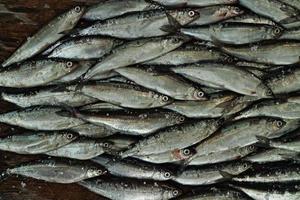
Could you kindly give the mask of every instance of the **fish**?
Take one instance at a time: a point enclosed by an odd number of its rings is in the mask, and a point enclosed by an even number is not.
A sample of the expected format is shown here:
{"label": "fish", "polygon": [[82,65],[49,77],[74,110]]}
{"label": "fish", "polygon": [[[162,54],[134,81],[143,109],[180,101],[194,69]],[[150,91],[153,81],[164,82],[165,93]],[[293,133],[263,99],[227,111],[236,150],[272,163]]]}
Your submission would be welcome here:
{"label": "fish", "polygon": [[128,108],[143,109],[161,107],[165,105],[170,104],[173,100],[169,97],[146,89],[141,87],[130,84],[120,83],[100,83],[98,84],[89,84],[83,85],[81,89],[79,90],[82,94],[96,98],[102,101],[108,102],[115,105]]}
{"label": "fish", "polygon": [[88,160],[98,156],[106,152],[106,149],[109,149],[112,144],[108,141],[102,140],[104,141],[96,141],[92,139],[80,139],[82,140],[77,140],[59,148],[49,151],[48,151],[44,154],[51,156],[58,157],[62,157],[81,160]]}
{"label": "fish", "polygon": [[297,186],[294,190],[289,188],[278,189],[271,188],[273,189],[256,189],[247,187],[237,186],[232,186],[237,189],[238,189],[246,194],[250,197],[256,200],[278,200],[283,199],[294,200],[298,200],[300,196],[300,192]]}
{"label": "fish", "polygon": [[85,113],[74,111],[74,116],[85,121],[96,125],[105,126],[109,128],[113,129],[121,133],[132,135],[145,136],[167,127],[182,123],[185,121],[185,117],[176,113],[172,112],[147,112],[136,114],[127,115],[128,113],[121,114],[112,112],[104,113],[105,114],[97,113],[85,114]]}
{"label": "fish", "polygon": [[230,62],[230,57],[217,50],[216,48],[211,48],[199,45],[186,45],[183,47],[181,47],[159,57],[143,63],[141,64],[148,65],[179,65],[195,63],[200,62]]}
{"label": "fish", "polygon": [[123,15],[129,13],[139,12],[144,11],[152,10],[161,9],[161,6],[151,1],[143,0],[127,0],[126,2],[118,0],[107,0],[109,1],[101,2],[88,8],[87,9],[85,13],[82,17],[83,19],[88,20],[103,20]]}
{"label": "fish", "polygon": [[26,42],[19,47],[9,58],[2,63],[2,67],[6,67],[12,64],[20,62],[32,57],[42,52],[49,46],[57,41],[63,37],[72,29],[73,29],[85,11],[85,7],[77,6],[57,17],[50,22],[31,37],[28,38]]}
{"label": "fish", "polygon": [[192,118],[209,118],[224,117],[228,115],[231,115],[241,110],[249,105],[252,101],[241,101],[241,97],[237,95],[233,94],[219,93],[214,93],[216,94],[211,94],[209,100],[197,101],[175,101],[168,105],[164,106],[164,108],[177,112],[187,117]]}
{"label": "fish", "polygon": [[51,58],[58,58],[63,59],[80,60],[99,59],[103,56],[109,53],[113,49],[117,46],[122,44],[123,42],[119,40],[111,38],[97,37],[84,37],[76,39],[77,38],[67,41],[63,43],[57,47],[46,57]]}
{"label": "fish", "polygon": [[165,130],[163,130],[155,134],[145,138],[141,140],[128,150],[121,152],[121,157],[124,158],[130,156],[156,154],[172,150],[185,148],[193,145],[205,139],[214,133],[222,124],[220,120],[214,119],[209,120],[203,120],[188,124],[184,124],[179,126],[171,127]]}
{"label": "fish", "polygon": [[101,112],[116,111],[120,111],[124,110],[124,108],[105,102],[95,102],[97,103],[93,103],[82,106],[78,108],[79,110],[79,111],[96,112]]}
{"label": "fish", "polygon": [[181,149],[177,149],[156,154],[142,155],[132,156],[135,158],[148,162],[156,164],[169,163],[180,163],[185,160],[187,159],[196,153],[193,148],[185,148]]}
{"label": "fish", "polygon": [[145,12],[140,12],[127,15],[116,18],[109,19],[105,21],[98,21],[90,26],[79,30],[71,35],[72,37],[85,36],[101,35],[114,37],[122,39],[131,39],[152,37],[168,35],[170,31],[172,32],[176,31],[177,27],[183,26],[195,20],[199,17],[199,13],[192,9],[182,9],[178,10],[157,10]]}
{"label": "fish", "polygon": [[201,1],[197,0],[152,0],[164,6],[169,6],[173,7],[180,6],[200,7],[205,7],[217,5],[235,4],[238,3],[238,0],[199,0]]}
{"label": "fish", "polygon": [[174,173],[171,171],[157,165],[147,163],[147,162],[140,161],[128,158],[123,160],[117,160],[116,158],[109,156],[102,155],[92,159],[92,161],[104,167],[113,175],[123,177],[133,178],[145,180],[146,179],[161,181],[164,181],[169,180],[173,177]]}
{"label": "fish", "polygon": [[143,39],[131,41],[120,46],[114,49],[113,52],[104,58],[90,69],[84,76],[84,81],[89,79],[97,74],[109,71],[115,69],[144,62],[158,57],[171,51],[181,46],[185,42],[190,39],[176,36],[169,36],[163,38],[157,37],[159,38],[153,38]]}
{"label": "fish", "polygon": [[243,160],[248,161],[254,163],[262,164],[275,162],[290,161],[299,161],[300,157],[298,152],[282,149],[272,148],[274,149],[268,149],[266,150],[250,156],[243,158]]}
{"label": "fish", "polygon": [[281,70],[276,74],[266,79],[266,83],[271,90],[272,90],[275,95],[291,93],[291,92],[295,92],[299,91],[300,87],[300,69],[297,67],[293,68],[288,68]]}
{"label": "fish", "polygon": [[139,199],[148,200],[166,200],[174,198],[179,196],[183,193],[181,190],[167,183],[162,183],[150,181],[140,180],[121,179],[121,178],[114,177],[109,179],[102,179],[98,178],[98,179],[85,180],[78,183],[80,185],[95,193],[108,198],[116,200],[141,200]]}
{"label": "fish", "polygon": [[287,101],[293,103],[299,103],[300,105],[300,95],[296,96],[293,96],[288,98]]}
{"label": "fish", "polygon": [[200,40],[203,40],[211,42],[217,40],[225,44],[230,44],[237,45],[253,43],[268,40],[276,39],[280,37],[283,31],[281,28],[277,27],[261,25],[254,25],[256,26],[250,25],[223,25],[218,24],[205,27],[201,27],[183,28],[179,31],[184,34]]}
{"label": "fish", "polygon": [[253,105],[248,109],[239,113],[234,119],[236,120],[244,118],[255,117],[263,116],[276,117],[288,119],[299,119],[300,117],[300,105],[299,103],[295,103],[289,102],[285,100],[266,100],[261,102],[260,102]]}
{"label": "fish", "polygon": [[31,107],[10,112],[6,113],[0,114],[0,122],[12,125],[21,127],[32,130],[65,130],[77,126],[84,124],[85,122],[79,119],[72,117],[63,116],[61,113],[67,112],[58,107],[50,107],[39,106],[35,107]]}
{"label": "fish", "polygon": [[209,185],[224,181],[228,179],[230,180],[232,178],[246,171],[251,168],[252,164],[245,162],[232,162],[234,163],[225,164],[221,164],[200,168],[187,168],[173,179],[174,181],[183,185]]}
{"label": "fish", "polygon": [[3,172],[7,176],[18,175],[35,179],[39,180],[43,180],[49,182],[67,184],[74,183],[78,182],[82,180],[100,176],[108,172],[101,166],[94,165],[93,163],[83,162],[79,162],[72,160],[64,161],[60,161],[49,159],[45,160],[40,160],[22,164],[15,167],[9,168]]}
{"label": "fish", "polygon": [[226,20],[221,22],[227,24],[227,23],[231,23],[235,24],[240,23],[246,24],[261,25],[278,26],[279,26],[278,24],[268,18],[258,15],[254,13],[244,13],[244,14],[231,18],[230,18]]}
{"label": "fish", "polygon": [[292,6],[298,9],[299,11],[300,9],[300,2],[297,0],[280,0],[280,1]]}
{"label": "fish", "polygon": [[4,87],[23,88],[33,87],[46,85],[51,82],[64,76],[72,72],[80,66],[80,62],[66,61],[57,61],[46,59],[45,60],[31,61],[26,62],[21,64],[21,65],[11,69],[2,71],[0,73],[0,86]]}
{"label": "fish", "polygon": [[166,73],[157,71],[152,67],[145,67],[147,68],[139,66],[135,67],[125,67],[114,70],[121,75],[129,79],[142,86],[152,90],[169,96],[174,99],[183,100],[189,100],[200,101],[206,99],[204,92],[200,89],[195,87],[190,83],[186,81],[179,76],[175,74]]}
{"label": "fish", "polygon": [[110,151],[107,150],[106,153],[109,154],[118,155],[118,152],[125,150],[129,148],[133,145],[138,141],[138,139],[134,137],[119,135],[114,135],[104,139],[106,140],[112,144],[109,149]]}
{"label": "fish", "polygon": [[101,126],[88,123],[85,123],[83,124],[69,128],[71,130],[77,133],[81,136],[92,138],[102,138],[107,137],[113,135],[117,133],[117,131],[110,129],[104,126]]}
{"label": "fish", "polygon": [[206,165],[224,162],[238,160],[256,151],[257,149],[258,148],[254,145],[251,145],[243,147],[238,147],[223,151],[211,153],[209,154],[198,156],[198,158],[195,154],[195,159],[194,159],[189,163],[187,164],[191,165],[195,165],[199,166],[200,165]]}
{"label": "fish", "polygon": [[231,64],[207,63],[202,64],[192,64],[185,66],[174,67],[170,70],[181,75],[185,77],[203,85],[219,89],[226,89],[242,94],[250,96],[254,96],[264,98],[268,98],[272,97],[272,91],[258,78],[251,73],[243,69]]}
{"label": "fish", "polygon": [[286,40],[300,40],[300,28],[296,29],[290,30],[284,32],[280,37],[279,39]]}
{"label": "fish", "polygon": [[279,168],[272,167],[265,169],[267,170],[261,170],[252,174],[245,174],[241,176],[234,177],[232,180],[236,182],[259,183],[273,183],[271,184],[280,183],[288,183],[299,182],[300,176],[300,171],[299,173],[300,168],[296,166],[287,166],[289,167]]}
{"label": "fish", "polygon": [[300,153],[300,139],[298,138],[292,139],[294,140],[284,142],[282,141],[277,141],[269,140],[268,138],[262,137],[258,137],[259,141],[263,144],[260,144],[269,147],[283,149]]}
{"label": "fish", "polygon": [[0,150],[5,151],[14,152],[20,154],[39,154],[47,152],[64,146],[70,143],[76,139],[79,136],[69,131],[57,132],[27,132],[15,135],[8,136],[0,139]]}
{"label": "fish", "polygon": [[289,24],[297,21],[298,20],[297,15],[299,14],[299,10],[295,8],[277,0],[255,0],[251,1],[245,0],[240,0],[239,3],[243,6],[260,15],[270,18],[275,21],[278,22],[284,26],[286,25],[284,24]]}
{"label": "fish", "polygon": [[255,62],[264,64],[279,65],[290,65],[294,64],[299,63],[300,59],[298,53],[300,50],[300,43],[296,42],[288,41],[290,42],[283,41],[285,42],[278,42],[267,44],[255,44],[244,46],[219,46],[221,50],[230,55],[250,62]]}
{"label": "fish", "polygon": [[249,118],[243,120],[237,121],[233,123],[222,128],[218,131],[211,137],[199,144],[195,147],[197,154],[192,157],[188,160],[188,163],[199,156],[222,151],[226,151],[234,148],[247,146],[252,145],[258,142],[257,136],[263,136],[269,138],[276,138],[281,136],[285,134],[288,128],[284,126],[289,127],[288,120],[277,119],[271,118]]}
{"label": "fish", "polygon": [[196,19],[187,25],[188,26],[198,26],[207,25],[219,22],[236,16],[242,15],[244,12],[245,11],[236,6],[230,6],[218,5],[216,6],[205,7],[201,8],[195,9],[196,12],[200,13],[200,17]]}
{"label": "fish", "polygon": [[[71,91],[67,91],[63,89],[53,88],[49,88],[51,89],[45,89],[33,91],[31,91],[28,93],[19,93],[15,94],[7,93],[3,92],[1,95],[1,99],[11,103],[13,103],[18,106],[23,108],[28,107],[41,105],[58,106],[65,104],[69,106],[74,107],[80,106],[96,102],[99,100],[88,96]],[[74,88],[76,87],[75,85]]]}

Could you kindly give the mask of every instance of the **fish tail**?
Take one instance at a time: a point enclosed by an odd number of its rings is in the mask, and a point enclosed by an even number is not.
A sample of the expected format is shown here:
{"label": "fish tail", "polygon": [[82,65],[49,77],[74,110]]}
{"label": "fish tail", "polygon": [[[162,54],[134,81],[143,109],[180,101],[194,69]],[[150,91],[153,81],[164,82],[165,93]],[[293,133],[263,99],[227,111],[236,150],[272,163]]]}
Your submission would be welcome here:
{"label": "fish tail", "polygon": [[161,30],[168,33],[180,33],[181,24],[173,17],[168,13],[166,11],[166,15],[168,19],[169,24],[167,25],[163,25],[161,28],[160,26],[160,30]]}
{"label": "fish tail", "polygon": [[255,136],[258,141],[256,144],[257,146],[266,147],[270,147],[270,139],[267,138],[263,136],[255,135],[257,136]]}
{"label": "fish tail", "polygon": [[219,172],[221,176],[222,176],[224,180],[231,180],[233,177],[233,175],[227,172],[220,170]]}

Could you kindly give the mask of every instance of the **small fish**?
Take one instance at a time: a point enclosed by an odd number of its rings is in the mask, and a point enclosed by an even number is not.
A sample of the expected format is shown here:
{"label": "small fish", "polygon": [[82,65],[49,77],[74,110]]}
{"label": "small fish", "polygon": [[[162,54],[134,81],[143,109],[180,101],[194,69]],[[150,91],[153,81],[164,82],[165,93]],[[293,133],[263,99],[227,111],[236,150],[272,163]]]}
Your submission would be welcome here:
{"label": "small fish", "polygon": [[114,70],[121,75],[129,79],[142,86],[158,92],[169,96],[175,99],[182,100],[191,100],[200,101],[206,99],[204,92],[200,89],[195,87],[191,84],[186,81],[176,74],[172,74],[160,72],[150,67],[144,68],[140,66],[135,67],[127,67],[121,68]]}
{"label": "small fish", "polygon": [[80,92],[88,96],[99,99],[99,100],[111,103],[118,106],[130,108],[141,109],[146,109],[150,108],[161,107],[165,105],[169,104],[173,101],[169,97],[146,89],[141,87],[130,84],[120,83],[101,83],[97,84],[93,84],[83,85]]}
{"label": "small fish", "polygon": [[182,191],[178,188],[174,187],[167,183],[162,183],[150,181],[138,180],[122,179],[114,177],[109,179],[102,179],[98,178],[98,179],[85,180],[78,183],[80,185],[99,195],[115,200],[142,200],[140,199],[147,200],[167,200],[172,199],[181,195]]}
{"label": "small fish", "polygon": [[161,9],[161,6],[158,5],[151,1],[143,0],[129,0],[125,1],[115,0],[107,0],[109,1],[101,2],[93,6],[89,7],[85,13],[82,17],[83,19],[90,20],[103,20],[123,15],[127,13],[139,12],[144,11],[152,10]]}
{"label": "small fish", "polygon": [[227,179],[231,180],[230,179],[246,171],[251,168],[251,164],[244,162],[232,162],[234,163],[225,164],[221,164],[200,168],[191,168],[191,167],[186,169],[174,178],[172,179],[175,181],[183,185],[209,185],[224,181]]}
{"label": "small fish", "polygon": [[266,18],[262,16],[258,15],[254,13],[244,13],[244,14],[231,18],[230,18],[222,22],[225,23],[234,23],[232,24],[239,23],[248,24],[259,25],[263,25],[278,26],[277,23],[276,23],[268,18]]}
{"label": "small fish", "polygon": [[1,114],[0,117],[0,122],[21,127],[28,129],[35,130],[63,130],[67,129],[84,124],[85,122],[79,119],[72,117],[68,117],[60,114],[68,111],[64,111],[60,108],[56,107],[34,107],[32,108],[27,108],[19,110]]}
{"label": "small fish", "polygon": [[99,164],[104,167],[112,174],[116,176],[126,177],[140,179],[148,179],[152,180],[163,181],[170,180],[173,176],[174,175],[171,171],[157,165],[147,163],[147,162],[138,161],[133,159],[128,158],[126,159],[121,160],[117,160],[113,157],[109,156],[106,156],[102,155],[104,156],[99,156],[91,160],[98,164]]}
{"label": "small fish", "polygon": [[193,149],[194,148],[186,148],[182,149],[177,149],[156,154],[142,155],[132,156],[135,158],[148,162],[157,164],[168,163],[179,163],[187,159],[196,153],[195,152]]}
{"label": "small fish", "polygon": [[102,138],[113,135],[117,133],[117,131],[110,129],[104,126],[101,126],[88,123],[85,123],[78,126],[76,126],[69,128],[69,129],[77,133],[81,136],[83,136],[93,138]]}
{"label": "small fish", "polygon": [[115,69],[144,62],[158,57],[171,51],[179,47],[189,39],[175,36],[170,36],[163,38],[154,38],[142,39],[128,42],[114,49],[112,53],[103,59],[94,66],[85,74],[84,79],[89,79],[97,74],[109,71]]}
{"label": "small fish", "polygon": [[260,145],[264,145],[269,147],[283,149],[300,153],[300,142],[299,138],[296,138],[290,141],[284,142],[280,141],[276,141],[270,140],[269,139],[264,137],[259,137],[258,135],[259,142],[263,143]]}
{"label": "small fish", "polygon": [[14,63],[17,63],[23,61],[36,55],[44,50],[49,46],[57,41],[61,38],[65,36],[77,23],[85,11],[85,7],[76,6],[76,7],[59,16],[54,19],[48,24],[41,29],[36,34],[29,38],[27,40],[24,44],[20,47],[4,62],[2,64],[3,67],[6,67]]}
{"label": "small fish", "polygon": [[50,88],[52,89],[46,89],[42,90],[32,91],[28,94],[29,93],[20,93],[18,94],[2,93],[0,98],[8,102],[13,103],[21,107],[28,107],[40,105],[59,106],[63,104],[74,107],[89,104],[97,101],[99,100],[85,95],[83,95],[72,91],[64,90],[65,89],[60,90],[55,88]]}
{"label": "small fish", "polygon": [[16,135],[13,135],[3,138],[0,139],[0,149],[3,151],[8,151],[17,153],[22,154],[38,154],[53,150],[64,146],[70,143],[77,138],[77,135],[71,132],[29,132],[20,134]]}
{"label": "small fish", "polygon": [[14,68],[0,72],[0,86],[5,87],[21,88],[41,86],[45,85],[70,73],[77,69],[81,65],[80,62],[64,61],[57,61],[51,60],[45,59],[47,60],[42,60],[26,62]]}
{"label": "small fish", "polygon": [[124,108],[105,102],[96,102],[98,103],[94,103],[82,106],[78,109],[81,111],[94,112],[102,112],[115,111],[119,111],[124,110]]}
{"label": "small fish", "polygon": [[221,125],[220,120],[216,120],[212,119],[213,120],[204,120],[196,122],[190,124],[186,124],[179,126],[168,128],[146,138],[142,139],[131,148],[121,153],[122,158],[129,157],[127,156],[145,155],[162,153],[168,151],[185,148],[195,144],[205,139],[214,133]]}
{"label": "small fish", "polygon": [[106,141],[97,141],[90,139],[86,139],[84,140],[77,140],[70,143],[54,150],[49,151],[44,154],[46,154],[50,156],[60,157],[64,157],[69,158],[81,160],[88,160],[98,156],[104,153],[105,153],[106,149],[109,149],[112,144],[110,142]]}
{"label": "small fish", "polygon": [[216,24],[218,25],[212,25],[208,27],[204,27],[182,28],[180,32],[186,35],[191,36],[197,39],[202,40],[213,42],[215,39],[225,44],[232,44],[237,45],[246,44],[279,38],[282,33],[282,29],[278,27],[259,25],[254,26],[252,25],[222,25]]}
{"label": "small fish", "polygon": [[74,116],[87,122],[97,125],[104,126],[111,128],[121,133],[124,133],[130,135],[134,135],[145,136],[167,127],[182,123],[185,121],[185,117],[176,113],[170,112],[152,112],[137,114],[130,114],[132,115],[113,113],[114,112],[103,114],[99,113],[95,113],[87,114],[76,111],[74,112]]}
{"label": "small fish", "polygon": [[251,73],[241,68],[229,64],[207,63],[202,64],[193,64],[185,66],[174,67],[170,69],[174,72],[180,74],[191,80],[206,86],[215,88],[220,89],[227,89],[244,95],[260,97],[265,98],[270,98],[272,95],[272,91],[258,78]]}
{"label": "small fish", "polygon": [[80,60],[99,59],[106,54],[107,54],[112,51],[111,50],[117,46],[122,44],[123,43],[119,40],[110,38],[89,37],[85,37],[81,38],[76,38],[63,43],[57,47],[46,57],[51,58],[60,58],[65,59]]}
{"label": "small fish", "polygon": [[103,167],[94,165],[88,162],[79,162],[71,160],[67,161],[57,161],[47,159],[49,160],[42,160],[34,162],[27,163],[22,165],[7,169],[2,175],[7,176],[14,175],[18,175],[35,179],[42,180],[49,182],[66,184],[78,182],[82,180],[100,176],[108,172]]}

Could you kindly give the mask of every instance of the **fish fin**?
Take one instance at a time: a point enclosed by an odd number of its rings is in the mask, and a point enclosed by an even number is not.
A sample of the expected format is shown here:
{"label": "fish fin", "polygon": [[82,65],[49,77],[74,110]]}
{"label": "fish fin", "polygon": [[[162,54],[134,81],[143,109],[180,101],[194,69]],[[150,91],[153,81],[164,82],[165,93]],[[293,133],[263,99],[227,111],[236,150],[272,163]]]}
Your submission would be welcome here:
{"label": "fish fin", "polygon": [[168,19],[169,24],[168,25],[164,25],[160,27],[160,31],[161,30],[168,33],[174,33],[179,32],[177,31],[181,28],[181,24],[174,18],[168,13],[166,13],[166,15]]}
{"label": "fish fin", "polygon": [[270,139],[267,138],[263,136],[255,135],[257,136],[255,136],[258,141],[255,145],[257,146],[266,147],[270,147]]}
{"label": "fish fin", "polygon": [[231,180],[233,177],[233,175],[227,172],[220,170],[219,172],[223,178],[223,179],[227,180]]}

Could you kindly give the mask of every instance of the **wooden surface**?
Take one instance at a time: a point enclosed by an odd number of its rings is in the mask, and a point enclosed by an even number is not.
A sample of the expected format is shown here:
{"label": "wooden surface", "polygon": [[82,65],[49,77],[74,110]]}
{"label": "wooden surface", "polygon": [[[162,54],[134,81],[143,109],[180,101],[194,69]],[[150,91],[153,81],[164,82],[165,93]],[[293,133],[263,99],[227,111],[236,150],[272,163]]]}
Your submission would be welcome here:
{"label": "wooden surface", "polygon": [[[100,0],[0,0],[0,64],[28,37],[32,35],[54,17],[74,6],[79,5],[90,5],[102,1]],[[100,200],[105,199],[75,184],[58,184],[48,183],[31,179],[19,177],[12,177],[0,183],[0,200]],[[13,166],[20,163],[40,158],[42,156],[31,156],[19,155],[0,151],[0,174],[6,167]],[[21,129],[0,124],[0,137],[21,132]],[[0,113],[15,109],[12,105],[4,102],[0,102]]]}

